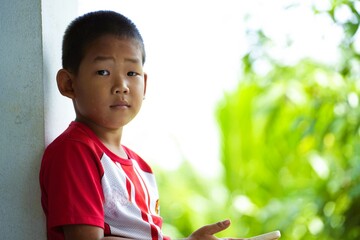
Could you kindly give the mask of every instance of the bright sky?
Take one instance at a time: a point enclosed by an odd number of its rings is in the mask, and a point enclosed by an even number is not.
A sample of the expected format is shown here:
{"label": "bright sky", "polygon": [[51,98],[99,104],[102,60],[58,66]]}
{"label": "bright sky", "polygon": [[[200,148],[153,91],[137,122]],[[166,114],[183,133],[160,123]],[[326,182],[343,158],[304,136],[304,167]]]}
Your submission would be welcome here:
{"label": "bright sky", "polygon": [[[172,1],[146,0],[79,0],[79,15],[91,11],[103,9],[110,9],[121,13],[133,20],[138,27],[144,38],[147,55],[145,69],[148,74],[148,91],[142,110],[138,116],[125,130],[123,143],[135,151],[152,165],[160,165],[167,169],[175,168],[185,159],[189,160],[198,171],[209,176],[216,175],[220,166],[219,157],[220,146],[219,131],[214,115],[216,105],[226,91],[234,88],[239,80],[239,70],[241,58],[246,52],[251,44],[246,38],[246,27],[261,28],[278,43],[273,52],[274,56],[291,62],[303,56],[310,56],[320,60],[334,62],[337,56],[336,45],[340,38],[337,28],[333,26],[327,18],[313,15],[309,6],[314,1],[298,0],[300,1],[264,0],[241,1],[233,0],[176,0]],[[293,49],[285,48],[288,35],[296,39]],[[266,65],[258,61],[259,71],[266,72]],[[244,15],[250,11],[252,18],[245,22]],[[286,5],[288,10],[283,10]],[[328,8],[323,4],[322,8]]]}

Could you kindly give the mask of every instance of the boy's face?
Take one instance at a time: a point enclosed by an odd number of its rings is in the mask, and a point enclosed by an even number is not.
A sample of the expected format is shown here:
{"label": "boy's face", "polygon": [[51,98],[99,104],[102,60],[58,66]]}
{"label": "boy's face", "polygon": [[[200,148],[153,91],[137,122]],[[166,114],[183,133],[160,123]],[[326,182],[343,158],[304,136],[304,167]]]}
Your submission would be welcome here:
{"label": "boy's face", "polygon": [[85,49],[85,54],[80,64],[78,73],[73,78],[73,89],[74,93],[73,100],[78,121],[84,122],[91,126],[109,129],[118,129],[122,127],[132,120],[140,110],[146,89],[146,81],[147,77],[143,70],[141,49],[135,40],[118,38],[111,35],[104,35],[93,42]]}

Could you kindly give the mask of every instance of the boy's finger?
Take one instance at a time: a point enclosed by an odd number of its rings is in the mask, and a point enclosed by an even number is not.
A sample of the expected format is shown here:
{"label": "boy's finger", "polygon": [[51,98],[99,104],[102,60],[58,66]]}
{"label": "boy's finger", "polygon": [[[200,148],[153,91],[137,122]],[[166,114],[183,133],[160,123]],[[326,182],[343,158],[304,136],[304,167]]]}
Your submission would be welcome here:
{"label": "boy's finger", "polygon": [[229,227],[231,223],[230,220],[227,220],[223,221],[208,225],[205,226],[198,230],[204,233],[209,235],[213,235],[219,232],[224,230]]}

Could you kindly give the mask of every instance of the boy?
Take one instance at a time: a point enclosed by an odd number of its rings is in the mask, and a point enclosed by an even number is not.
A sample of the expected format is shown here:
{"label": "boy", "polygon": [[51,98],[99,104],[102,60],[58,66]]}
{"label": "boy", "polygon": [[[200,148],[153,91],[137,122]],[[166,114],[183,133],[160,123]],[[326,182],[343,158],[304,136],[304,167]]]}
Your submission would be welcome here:
{"label": "boy", "polygon": [[[143,71],[143,65],[145,61],[145,50],[142,38],[136,26],[128,19],[120,14],[110,11],[99,11],[86,14],[76,19],[68,26],[63,39],[62,60],[63,68],[58,71],[56,79],[60,93],[73,101],[76,118],[63,133],[48,146],[44,153],[40,170],[41,200],[47,223],[47,236],[49,240],[138,239],[167,239],[161,232],[162,219],[159,215],[159,198],[155,178],[150,167],[135,153],[121,144],[122,128],[133,119],[139,111],[146,92],[147,76]],[[205,226],[194,232],[188,239],[217,239],[212,235],[225,229],[231,224],[229,220]]]}

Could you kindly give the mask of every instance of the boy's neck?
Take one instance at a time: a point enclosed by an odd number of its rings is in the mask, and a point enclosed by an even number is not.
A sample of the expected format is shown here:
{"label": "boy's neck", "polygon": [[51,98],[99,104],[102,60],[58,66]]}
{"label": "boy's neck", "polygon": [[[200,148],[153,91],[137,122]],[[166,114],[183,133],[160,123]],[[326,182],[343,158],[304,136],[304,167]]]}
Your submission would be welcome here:
{"label": "boy's neck", "polygon": [[108,149],[119,157],[123,159],[128,159],[128,156],[121,145],[122,144],[115,146],[117,145],[109,144],[105,142],[100,139],[103,143]]}
{"label": "boy's neck", "polygon": [[122,158],[128,158],[128,157],[121,145],[122,130],[123,128],[122,127],[118,129],[111,129],[102,127],[92,122],[87,121],[83,121],[79,119],[76,119],[76,121],[81,122],[89,127],[95,134],[106,147],[111,151],[118,156]]}

